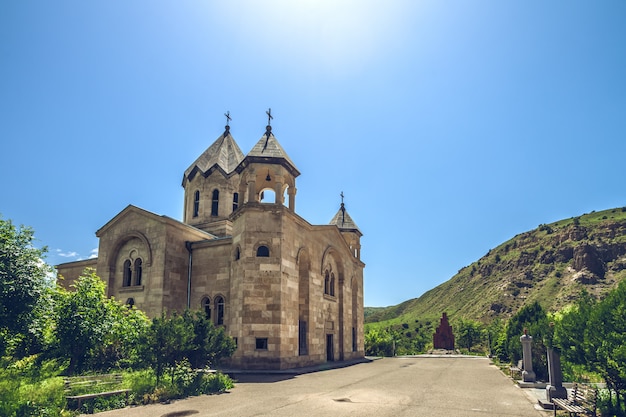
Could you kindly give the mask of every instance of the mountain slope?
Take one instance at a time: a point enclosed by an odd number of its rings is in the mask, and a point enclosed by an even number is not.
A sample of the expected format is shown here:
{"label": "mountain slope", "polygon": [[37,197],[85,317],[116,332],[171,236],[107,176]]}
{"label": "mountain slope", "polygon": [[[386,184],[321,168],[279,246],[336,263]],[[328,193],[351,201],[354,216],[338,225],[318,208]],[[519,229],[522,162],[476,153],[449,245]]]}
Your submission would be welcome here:
{"label": "mountain slope", "polygon": [[437,319],[445,310],[451,318],[464,318],[487,322],[496,317],[508,318],[527,302],[537,301],[549,311],[555,311],[572,302],[583,289],[598,296],[605,294],[626,276],[626,207],[591,213],[545,225],[540,225],[537,229],[520,234],[491,250],[479,260],[462,269],[451,279],[417,298],[406,301],[396,306],[368,310],[366,322],[408,323],[420,319]]}

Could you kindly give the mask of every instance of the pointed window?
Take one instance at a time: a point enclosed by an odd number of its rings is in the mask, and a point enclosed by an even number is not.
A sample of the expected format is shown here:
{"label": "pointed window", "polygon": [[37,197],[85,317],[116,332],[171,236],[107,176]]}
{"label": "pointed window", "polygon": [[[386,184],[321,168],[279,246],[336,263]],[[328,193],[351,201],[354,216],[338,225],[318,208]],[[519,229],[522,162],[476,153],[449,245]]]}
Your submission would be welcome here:
{"label": "pointed window", "polygon": [[194,194],[193,214],[193,217],[197,217],[199,214],[200,194],[201,193],[197,190]]}
{"label": "pointed window", "polygon": [[215,189],[212,194],[212,198],[211,215],[214,216],[218,216],[219,196],[219,190]]}
{"label": "pointed window", "polygon": [[241,256],[241,251],[239,246],[237,246],[235,250],[235,255],[234,259],[237,260],[239,260]]}
{"label": "pointed window", "polygon": [[224,323],[225,305],[223,297],[219,296],[218,295],[215,299],[215,303],[217,311],[216,312],[216,324],[219,325],[223,325]]}
{"label": "pointed window", "polygon": [[334,274],[331,274],[330,282],[329,295],[331,296],[335,296],[335,278]]}
{"label": "pointed window", "polygon": [[142,260],[141,258],[137,258],[134,263],[135,275],[135,285],[139,286],[142,285]]}
{"label": "pointed window", "polygon": [[328,271],[325,272],[324,285],[324,294],[330,294],[330,276]]}
{"label": "pointed window", "polygon": [[129,308],[132,308],[135,304],[135,302],[133,298],[128,298],[126,302],[126,306]]}
{"label": "pointed window", "polygon": [[211,308],[210,299],[207,297],[205,297],[202,301],[201,306],[202,304],[202,310],[204,311],[206,319],[210,320],[211,318]]}
{"label": "pointed window", "polygon": [[124,263],[123,266],[123,285],[124,287],[131,286],[132,271],[131,268],[131,261],[127,259]]}
{"label": "pointed window", "polygon": [[233,212],[237,210],[239,205],[239,195],[238,193],[234,193],[233,196],[233,207],[232,205]]}

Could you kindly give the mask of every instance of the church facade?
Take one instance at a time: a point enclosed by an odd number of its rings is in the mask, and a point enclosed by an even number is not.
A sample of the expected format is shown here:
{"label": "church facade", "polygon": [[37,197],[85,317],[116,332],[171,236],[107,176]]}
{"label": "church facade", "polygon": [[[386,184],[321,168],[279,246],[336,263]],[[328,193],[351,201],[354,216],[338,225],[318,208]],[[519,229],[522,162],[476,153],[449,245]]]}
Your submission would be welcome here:
{"label": "church facade", "polygon": [[151,318],[165,312],[201,309],[218,326],[224,326],[227,333],[235,339],[237,348],[228,365],[243,369],[284,369],[363,357],[363,263],[360,258],[360,240],[362,233],[348,214],[343,203],[328,225],[313,225],[295,213],[296,179],[300,173],[267,125],[265,133],[248,154],[244,155],[232,136],[228,124],[225,131],[184,173],[182,183],[184,190],[183,222],[129,205],[96,232],[99,242],[99,258],[57,265],[63,285],[69,286],[86,267],[93,267],[106,284],[108,294],[146,312]]}

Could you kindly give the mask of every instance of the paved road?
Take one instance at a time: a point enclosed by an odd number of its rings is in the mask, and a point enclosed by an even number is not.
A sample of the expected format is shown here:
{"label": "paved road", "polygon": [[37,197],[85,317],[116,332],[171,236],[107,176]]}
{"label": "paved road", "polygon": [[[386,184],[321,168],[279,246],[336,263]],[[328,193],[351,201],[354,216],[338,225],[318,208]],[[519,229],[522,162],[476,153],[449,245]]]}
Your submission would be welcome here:
{"label": "paved road", "polygon": [[343,368],[298,375],[251,375],[241,376],[235,388],[228,393],[220,395],[195,397],[165,405],[161,404],[129,408],[101,413],[98,417],[131,417],[278,416],[420,416],[435,417],[526,416],[545,416],[549,413],[536,410],[529,397],[485,358],[457,357],[452,358],[412,357],[408,358],[387,358]]}

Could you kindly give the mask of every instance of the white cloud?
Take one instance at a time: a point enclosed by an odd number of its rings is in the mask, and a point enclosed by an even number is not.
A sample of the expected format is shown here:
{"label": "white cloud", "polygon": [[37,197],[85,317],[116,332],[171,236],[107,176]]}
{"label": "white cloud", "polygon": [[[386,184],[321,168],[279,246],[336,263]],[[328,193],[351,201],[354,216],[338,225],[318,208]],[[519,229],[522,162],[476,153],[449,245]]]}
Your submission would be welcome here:
{"label": "white cloud", "polygon": [[61,250],[57,249],[58,255],[62,257],[69,258],[74,258],[78,256],[78,253],[74,251],[68,252],[62,252]]}
{"label": "white cloud", "polygon": [[98,248],[93,248],[95,249],[92,249],[88,258],[90,259],[97,258],[98,256]]}

